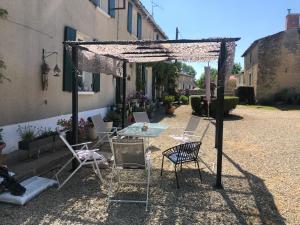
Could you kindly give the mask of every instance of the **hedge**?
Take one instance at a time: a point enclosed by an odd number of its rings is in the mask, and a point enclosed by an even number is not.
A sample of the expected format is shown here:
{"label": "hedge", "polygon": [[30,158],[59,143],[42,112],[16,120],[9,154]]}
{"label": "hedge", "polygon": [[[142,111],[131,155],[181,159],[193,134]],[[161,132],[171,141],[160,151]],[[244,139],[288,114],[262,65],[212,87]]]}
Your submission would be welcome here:
{"label": "hedge", "polygon": [[239,98],[239,102],[241,103],[250,104],[248,105],[253,105],[255,104],[255,100],[254,87],[250,86],[241,86],[235,89],[235,96]]}
{"label": "hedge", "polygon": [[[194,112],[199,115],[207,115],[207,103],[204,99],[203,101],[203,96],[192,96],[191,99],[191,105]],[[238,97],[226,96],[224,98],[224,115],[228,115],[233,109],[235,109],[239,101]],[[210,116],[215,116],[216,114],[217,103],[217,99],[215,98],[211,101],[209,109],[210,113]]]}
{"label": "hedge", "polygon": [[189,98],[187,96],[183,95],[181,95],[179,99],[180,102],[182,102],[182,104],[188,104],[189,100]]}

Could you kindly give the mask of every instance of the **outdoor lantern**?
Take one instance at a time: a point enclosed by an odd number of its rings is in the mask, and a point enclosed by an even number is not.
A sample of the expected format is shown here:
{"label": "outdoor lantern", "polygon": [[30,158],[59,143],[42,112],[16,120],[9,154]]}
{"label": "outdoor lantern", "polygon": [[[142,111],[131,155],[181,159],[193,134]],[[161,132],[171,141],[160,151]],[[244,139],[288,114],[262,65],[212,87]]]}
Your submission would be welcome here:
{"label": "outdoor lantern", "polygon": [[53,70],[54,72],[54,76],[58,76],[57,77],[61,75],[59,75],[61,71],[61,70],[58,66],[57,64],[56,64]]}

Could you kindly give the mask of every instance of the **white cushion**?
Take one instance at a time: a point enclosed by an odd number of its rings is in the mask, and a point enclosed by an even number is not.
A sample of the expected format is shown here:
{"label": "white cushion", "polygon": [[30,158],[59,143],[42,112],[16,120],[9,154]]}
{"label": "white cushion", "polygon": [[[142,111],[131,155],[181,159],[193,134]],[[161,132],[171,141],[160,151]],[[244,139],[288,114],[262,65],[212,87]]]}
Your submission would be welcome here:
{"label": "white cushion", "polygon": [[190,138],[185,136],[182,136],[170,135],[170,137],[182,143],[185,143],[190,142]]}
{"label": "white cushion", "polygon": [[94,158],[98,161],[106,161],[105,157],[103,155],[93,151],[87,150],[80,150],[76,151],[76,152],[80,160],[93,160]]}
{"label": "white cushion", "polygon": [[5,193],[0,194],[0,202],[13,203],[11,204],[23,205],[48,188],[57,184],[57,181],[41,177],[35,176],[21,182],[21,185],[25,187],[26,188],[26,192],[21,196],[16,196],[12,195],[8,192],[3,192]]}

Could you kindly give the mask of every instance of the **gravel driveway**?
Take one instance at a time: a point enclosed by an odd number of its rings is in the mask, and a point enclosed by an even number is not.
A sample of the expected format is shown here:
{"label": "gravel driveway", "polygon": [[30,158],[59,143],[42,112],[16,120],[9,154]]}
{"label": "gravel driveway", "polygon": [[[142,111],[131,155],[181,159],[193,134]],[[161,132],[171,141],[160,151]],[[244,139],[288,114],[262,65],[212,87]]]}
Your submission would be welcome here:
{"label": "gravel driveway", "polygon": [[[203,179],[203,183],[200,182],[194,163],[184,167],[179,176],[181,188],[176,190],[174,171],[171,164],[166,163],[163,178],[160,178],[161,151],[176,144],[168,135],[175,130],[170,130],[163,135],[151,141],[156,148],[152,154],[152,177],[149,212],[145,212],[145,207],[140,204],[106,204],[107,191],[107,185],[99,183],[95,176],[91,175],[88,168],[81,170],[62,190],[50,189],[40,195],[25,206],[21,207],[5,204],[0,204],[0,224],[6,225],[13,224],[117,224],[123,225],[146,224],[288,224],[300,224],[300,170],[299,166],[300,160],[299,148],[300,144],[300,111],[287,111],[256,109],[239,106],[225,122],[224,130],[223,184],[224,190],[214,190],[216,153],[214,146],[214,125],[211,123],[203,141],[201,154],[202,160],[201,164]],[[167,124],[172,127],[185,126],[191,113],[190,106],[181,106],[176,111],[176,116],[163,118],[160,122]],[[122,193],[135,192],[142,193],[143,189],[139,187],[133,187],[121,186],[118,191]],[[198,129],[201,134],[210,121],[202,120]],[[110,170],[102,170],[105,178]]]}

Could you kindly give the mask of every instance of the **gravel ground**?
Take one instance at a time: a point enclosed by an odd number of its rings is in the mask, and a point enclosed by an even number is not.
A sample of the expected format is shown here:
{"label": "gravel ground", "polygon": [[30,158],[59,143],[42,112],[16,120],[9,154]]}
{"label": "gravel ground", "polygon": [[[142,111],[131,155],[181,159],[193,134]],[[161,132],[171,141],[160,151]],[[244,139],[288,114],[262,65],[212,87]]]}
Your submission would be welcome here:
{"label": "gravel ground", "polygon": [[[67,184],[59,191],[53,188],[46,191],[25,206],[21,207],[5,204],[0,204],[0,224],[6,225],[13,224],[117,224],[123,225],[146,224],[289,224],[300,224],[300,178],[299,169],[300,156],[299,152],[300,140],[300,111],[286,111],[255,109],[239,106],[225,122],[224,130],[223,184],[224,190],[214,190],[216,153],[214,147],[214,127],[212,123],[204,139],[201,152],[203,183],[200,182],[197,172],[193,164],[184,167],[179,177],[181,188],[176,190],[174,172],[171,164],[166,163],[163,178],[160,177],[161,151],[176,144],[168,137],[168,133],[175,132],[170,130],[150,142],[157,148],[152,154],[152,168],[149,212],[145,211],[144,205],[138,204],[107,204],[107,184],[101,184],[88,168],[83,169]],[[176,110],[176,116],[169,118],[164,118],[160,121],[171,126],[185,126],[191,113],[190,107],[182,106]],[[139,197],[144,189],[136,186],[120,186],[118,191],[123,195]],[[208,124],[208,120],[202,120],[199,129],[200,135]],[[102,170],[104,177],[108,178],[109,170]]]}

